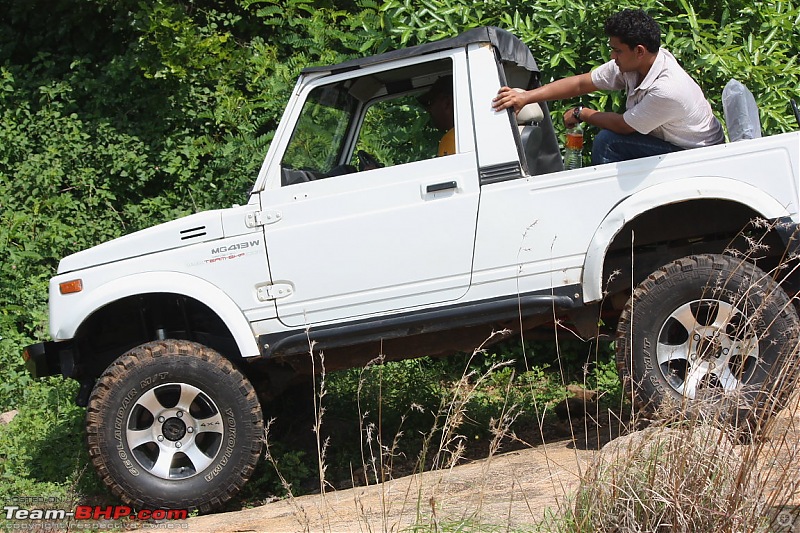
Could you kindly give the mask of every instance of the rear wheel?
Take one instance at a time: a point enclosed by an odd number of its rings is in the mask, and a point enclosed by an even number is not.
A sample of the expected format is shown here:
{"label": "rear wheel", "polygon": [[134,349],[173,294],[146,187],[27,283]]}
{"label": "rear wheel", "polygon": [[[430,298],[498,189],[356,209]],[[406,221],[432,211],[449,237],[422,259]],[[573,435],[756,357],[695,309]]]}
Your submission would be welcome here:
{"label": "rear wheel", "polygon": [[617,341],[617,363],[621,376],[630,385],[639,406],[651,413],[666,400],[673,399],[686,404],[689,413],[701,413],[721,417],[737,426],[758,427],[772,411],[782,407],[795,380],[798,317],[786,294],[768,275],[750,263],[722,255],[703,255],[679,259],[657,270],[635,289],[619,321]]}
{"label": "rear wheel", "polygon": [[215,351],[188,341],[166,340],[142,345],[119,357],[98,380],[92,393],[87,411],[87,435],[90,457],[101,478],[117,496],[134,507],[211,510],[231,498],[246,482],[253,470],[262,448],[263,424],[261,409],[255,393],[248,380],[230,362]]}

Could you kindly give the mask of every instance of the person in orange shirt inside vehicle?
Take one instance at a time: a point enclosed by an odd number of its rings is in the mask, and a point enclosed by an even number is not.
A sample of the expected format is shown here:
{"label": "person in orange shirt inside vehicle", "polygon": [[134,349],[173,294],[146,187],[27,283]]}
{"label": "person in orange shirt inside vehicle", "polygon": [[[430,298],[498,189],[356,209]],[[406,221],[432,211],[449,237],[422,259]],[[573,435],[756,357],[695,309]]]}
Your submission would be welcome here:
{"label": "person in orange shirt inside vehicle", "polygon": [[437,156],[443,156],[455,154],[454,102],[453,95],[453,76],[444,76],[436,81],[430,89],[419,98],[420,104],[428,111],[435,127],[441,131],[445,132],[439,143]]}

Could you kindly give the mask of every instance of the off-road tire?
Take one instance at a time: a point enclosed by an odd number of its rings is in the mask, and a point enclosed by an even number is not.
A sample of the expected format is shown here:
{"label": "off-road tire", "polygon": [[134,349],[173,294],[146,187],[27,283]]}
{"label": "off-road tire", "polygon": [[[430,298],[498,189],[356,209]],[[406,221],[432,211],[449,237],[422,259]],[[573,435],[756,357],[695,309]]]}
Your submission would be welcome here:
{"label": "off-road tire", "polygon": [[744,260],[722,255],[700,255],[678,259],[657,270],[635,288],[619,320],[616,343],[616,363],[627,392],[631,393],[638,408],[649,416],[668,400],[681,416],[702,416],[715,419],[748,432],[757,431],[771,414],[783,407],[796,381],[797,365],[798,316],[788,297],[772,278],[754,265]]}
{"label": "off-road tire", "polygon": [[219,507],[241,489],[252,473],[262,449],[263,437],[263,420],[260,406],[251,383],[228,360],[212,349],[196,343],[179,340],[165,340],[144,344],[131,350],[112,363],[98,380],[90,397],[86,419],[87,439],[90,457],[102,481],[122,500],[135,508],[166,509],[197,509],[203,512]]}

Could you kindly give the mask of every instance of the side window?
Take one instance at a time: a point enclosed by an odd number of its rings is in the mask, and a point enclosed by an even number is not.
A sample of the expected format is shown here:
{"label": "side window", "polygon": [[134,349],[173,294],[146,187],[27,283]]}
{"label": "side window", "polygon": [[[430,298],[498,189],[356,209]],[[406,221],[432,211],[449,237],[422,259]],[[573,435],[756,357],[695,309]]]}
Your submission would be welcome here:
{"label": "side window", "polygon": [[398,165],[455,153],[455,140],[452,62],[449,58],[428,62],[343,80],[314,88],[307,97],[281,163],[283,186],[382,167]]}
{"label": "side window", "polygon": [[384,166],[390,166],[418,161],[430,158],[436,155],[439,141],[443,134],[435,127],[429,114],[420,100],[424,93],[418,92],[396,98],[379,100],[367,109],[358,138],[352,164],[358,164],[358,151],[364,151],[372,155]]}

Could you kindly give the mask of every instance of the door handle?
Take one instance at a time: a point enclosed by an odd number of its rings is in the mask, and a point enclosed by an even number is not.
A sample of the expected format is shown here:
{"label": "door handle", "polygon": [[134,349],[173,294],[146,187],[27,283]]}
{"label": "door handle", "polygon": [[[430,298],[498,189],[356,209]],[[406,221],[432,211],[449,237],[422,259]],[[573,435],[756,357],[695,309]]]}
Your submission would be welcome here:
{"label": "door handle", "polygon": [[434,184],[428,185],[425,192],[430,193],[439,192],[447,190],[456,189],[457,187],[457,181],[450,181]]}

